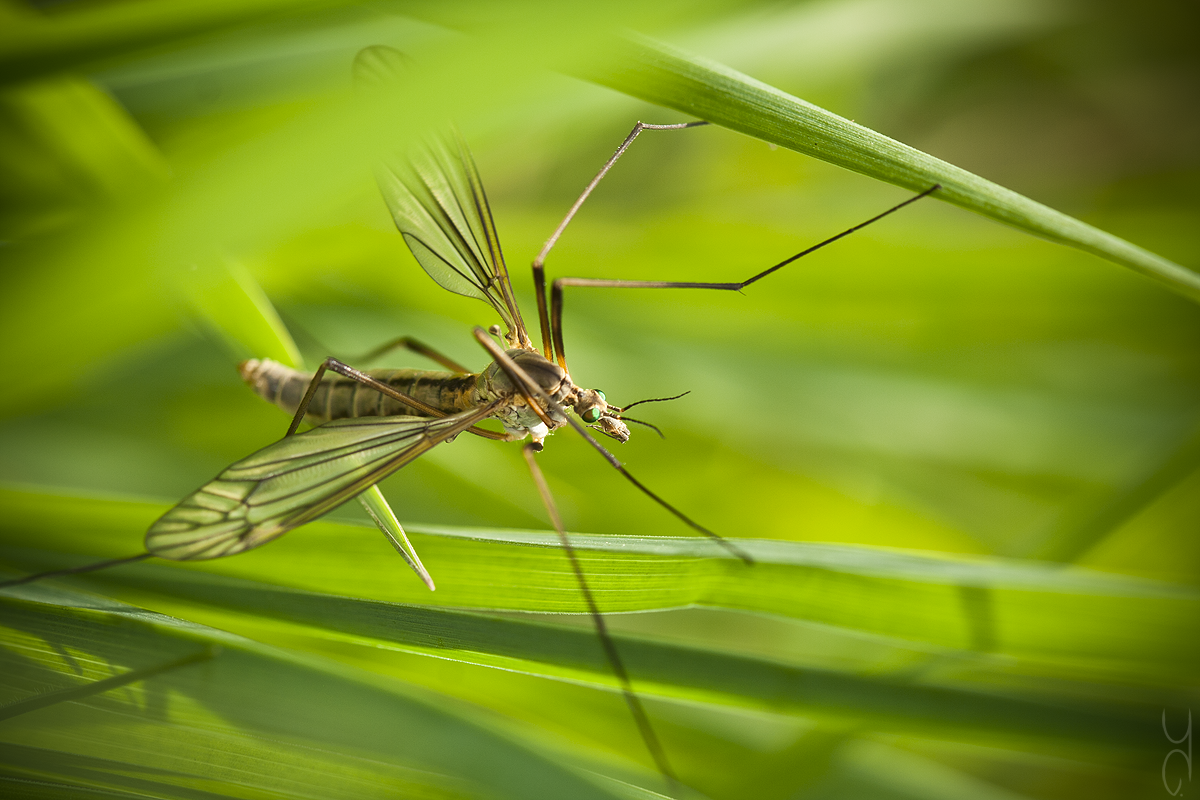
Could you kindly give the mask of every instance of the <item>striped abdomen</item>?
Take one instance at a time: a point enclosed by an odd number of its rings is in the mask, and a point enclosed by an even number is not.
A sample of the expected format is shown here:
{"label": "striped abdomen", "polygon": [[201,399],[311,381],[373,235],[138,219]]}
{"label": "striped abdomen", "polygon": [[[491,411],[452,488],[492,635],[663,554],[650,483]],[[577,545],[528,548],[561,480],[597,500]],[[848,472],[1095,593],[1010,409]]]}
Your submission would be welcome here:
{"label": "striped abdomen", "polygon": [[[327,372],[309,404],[305,420],[311,424],[319,424],[333,419],[395,415],[428,416],[422,412],[383,394],[357,381]],[[479,405],[476,385],[478,375],[405,369],[393,370],[368,370],[371,377],[448,414],[453,414]],[[258,395],[294,415],[312,379],[312,374],[299,371],[270,360],[251,359],[239,365],[239,373]]]}

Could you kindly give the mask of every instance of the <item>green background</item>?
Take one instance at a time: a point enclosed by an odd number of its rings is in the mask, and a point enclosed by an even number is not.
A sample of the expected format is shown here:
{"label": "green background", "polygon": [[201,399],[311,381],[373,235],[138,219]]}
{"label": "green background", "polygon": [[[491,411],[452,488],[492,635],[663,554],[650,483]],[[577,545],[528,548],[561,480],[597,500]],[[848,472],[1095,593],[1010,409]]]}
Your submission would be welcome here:
{"label": "green background", "polygon": [[[609,617],[681,781],[709,797],[1160,797],[1164,708],[1178,737],[1195,697],[1200,501],[1200,313],[1194,303],[1129,270],[929,198],[738,293],[568,289],[565,330],[573,378],[618,403],[691,391],[684,399],[637,409],[667,437],[639,427],[615,452],[639,480],[721,535],[761,540],[762,565],[744,569],[704,542],[625,540],[690,534],[564,430],[539,455],[569,530],[600,535],[581,543],[603,609],[647,612]],[[527,323],[536,319],[527,266],[558,220],[633,124],[692,118],[562,74],[623,75],[610,37],[629,28],[729,66],[1185,265],[1198,262],[1196,16],[1183,4],[835,1],[818,3],[619,6],[592,17],[546,6],[57,4],[38,13],[12,8],[0,51],[0,332],[10,369],[0,408],[0,553],[13,574],[134,553],[153,518],[231,462],[279,438],[288,420],[241,385],[233,365],[272,335],[228,276],[260,285],[310,364],[331,353],[348,359],[407,333],[478,369],[486,364],[469,328],[494,322],[486,305],[440,290],[407,253],[372,182],[369,157],[381,123],[400,141],[454,118],[479,164]],[[197,567],[156,563],[4,591],[4,702],[15,703],[143,668],[157,677],[0,717],[1,776],[23,791],[73,797],[80,786],[156,796],[641,796],[663,790],[581,615],[579,602],[517,448],[463,436],[391,477],[381,486],[440,588],[430,596],[353,503],[257,552]],[[910,196],[903,190],[716,126],[643,135],[596,192],[548,259],[549,275],[735,282]],[[404,49],[420,65],[407,104],[381,119],[353,103],[348,66],[358,48],[378,42]],[[400,352],[372,366],[429,366]],[[1167,776],[1189,784],[1177,755]]]}

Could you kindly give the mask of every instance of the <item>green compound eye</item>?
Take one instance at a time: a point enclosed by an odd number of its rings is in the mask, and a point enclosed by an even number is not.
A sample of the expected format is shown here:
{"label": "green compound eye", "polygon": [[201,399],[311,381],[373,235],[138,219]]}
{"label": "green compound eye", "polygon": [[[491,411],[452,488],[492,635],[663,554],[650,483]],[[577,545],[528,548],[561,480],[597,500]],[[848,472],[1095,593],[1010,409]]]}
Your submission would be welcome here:
{"label": "green compound eye", "polygon": [[597,389],[590,390],[599,398],[600,405],[593,406],[580,414],[580,418],[587,424],[594,424],[600,419],[603,413],[603,409],[607,407],[606,397],[603,392]]}

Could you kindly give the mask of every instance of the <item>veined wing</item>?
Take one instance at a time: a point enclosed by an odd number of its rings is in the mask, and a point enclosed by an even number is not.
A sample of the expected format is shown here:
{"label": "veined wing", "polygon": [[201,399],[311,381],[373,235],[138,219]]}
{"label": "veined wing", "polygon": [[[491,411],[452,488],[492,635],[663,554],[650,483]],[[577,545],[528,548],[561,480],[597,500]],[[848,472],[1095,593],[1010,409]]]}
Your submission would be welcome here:
{"label": "veined wing", "polygon": [[147,551],[156,556],[176,560],[200,560],[222,557],[252,549],[328,512],[436,446],[489,416],[495,403],[439,419],[415,417],[374,417],[337,420],[283,439],[234,464],[161,517],[148,530],[145,541]]}
{"label": "veined wing", "polygon": [[[452,292],[484,300],[494,308],[508,329],[508,340],[514,345],[532,347],[517,305],[482,181],[470,152],[460,134],[454,131],[432,138],[404,158],[393,158],[376,170],[377,183],[398,228],[416,259],[435,281]],[[376,45],[359,52],[354,67],[356,79],[367,86],[380,86],[401,79],[404,69],[404,56],[391,48]]]}

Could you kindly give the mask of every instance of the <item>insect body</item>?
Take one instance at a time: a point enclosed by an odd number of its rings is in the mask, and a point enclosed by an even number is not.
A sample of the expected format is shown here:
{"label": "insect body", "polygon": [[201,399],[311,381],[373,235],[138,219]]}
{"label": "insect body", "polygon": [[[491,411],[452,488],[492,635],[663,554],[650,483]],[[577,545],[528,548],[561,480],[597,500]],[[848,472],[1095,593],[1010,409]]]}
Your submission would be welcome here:
{"label": "insect body", "polygon": [[[639,123],[575,203],[532,264],[542,345],[534,345],[517,305],[481,181],[466,145],[458,135],[434,138],[422,148],[378,169],[377,181],[398,228],[422,268],[446,290],[488,302],[505,327],[477,328],[472,333],[491,358],[488,366],[476,374],[407,337],[396,341],[441,363],[448,371],[389,370],[361,371],[330,357],[311,375],[266,359],[242,362],[239,372],[256,393],[294,415],[285,438],[234,464],[163,515],[145,534],[146,552],[133,557],[59,572],[78,572],[153,556],[179,560],[202,560],[235,554],[264,544],[350,500],[436,446],[466,432],[505,442],[529,438],[524,454],[548,514],[560,538],[608,658],[648,749],[665,777],[673,774],[603,622],[534,456],[549,433],[570,425],[634,486],[688,526],[711,537],[742,562],[753,563],[748,553],[697,523],[644,486],[589,433],[589,427],[624,443],[630,436],[623,407],[610,406],[602,392],[575,385],[567,367],[561,330],[564,287],[742,289],[801,257],[937,190],[937,185],[871,219],[803,251],[740,283],[705,283],[560,278],[546,291],[543,265],[546,256],[586,198],[642,130],[686,128],[705,123],[653,126]],[[378,85],[397,75],[400,55],[377,46],[359,53],[354,67],[362,83]],[[498,421],[504,432],[477,427],[486,420]],[[317,427],[298,433],[304,419]],[[492,337],[502,335],[507,347],[498,346]],[[409,560],[420,575],[424,568]]]}
{"label": "insect body", "polygon": [[[478,374],[382,369],[327,381],[268,360],[250,360],[239,366],[243,377],[259,395],[301,418],[323,425],[301,435],[289,437],[231,466],[152,525],[146,536],[147,552],[180,561],[221,557],[256,547],[328,511],[440,443],[468,430],[507,442],[530,437],[536,450],[550,431],[567,424],[566,407],[592,423],[604,418],[628,439],[628,431],[600,392],[576,387],[562,368],[533,351],[514,348],[500,355],[532,384],[519,387],[499,361]],[[473,425],[489,417],[500,421],[504,434],[475,429]],[[540,395],[548,410],[542,410],[532,394]]]}
{"label": "insect body", "polygon": [[[506,348],[499,347],[481,327],[473,335],[493,360],[483,371],[475,374],[406,337],[396,342],[434,358],[454,371],[442,373],[401,370],[366,373],[330,357],[310,376],[269,361],[244,362],[241,373],[260,395],[294,414],[287,438],[232,466],[153,525],[146,535],[146,550],[154,555],[178,559],[213,558],[255,547],[325,513],[404,466],[425,451],[466,431],[489,438],[511,441],[531,437],[530,451],[540,450],[546,434],[569,424],[633,485],[688,526],[712,538],[747,564],[753,561],[744,551],[688,517],[635,479],[585,428],[585,424],[622,442],[630,438],[619,409],[609,405],[601,392],[577,387],[567,370],[562,331],[564,287],[742,289],[795,260],[937,190],[936,186],[875,217],[738,283],[693,283],[560,278],[551,285],[549,309],[543,267],[546,255],[599,181],[643,129],[682,129],[702,123],[652,127],[639,123],[575,203],[536,258],[533,267],[542,349],[534,345],[517,304],[483,185],[466,144],[457,133],[433,138],[417,149],[377,168],[377,183],[399,231],[422,268],[446,290],[488,302],[503,323]],[[361,85],[379,87],[396,80],[403,70],[403,56],[389,48],[371,47],[358,54],[354,69]],[[556,510],[530,455],[526,456],[549,513],[567,544]],[[486,418],[500,421],[504,434],[475,427]],[[293,437],[305,416],[321,426]],[[381,422],[354,422],[373,416]]]}
{"label": "insect body", "polygon": [[[550,431],[566,424],[566,419],[552,413],[553,427],[547,425],[530,408],[500,365],[494,362],[481,373],[410,370],[371,370],[366,375],[449,416],[497,400],[506,401],[492,413],[506,431],[505,440],[512,441],[529,437],[539,446]],[[584,422],[597,423],[604,419],[604,432],[623,441],[628,440],[628,429],[620,419],[618,410],[609,406],[602,392],[575,387],[563,369],[533,351],[514,348],[505,353],[556,402],[574,409]],[[431,416],[426,411],[375,390],[357,380],[341,377],[319,383],[307,406],[305,420],[314,425],[337,419],[373,416]],[[251,359],[239,365],[240,375],[260,397],[295,415],[314,376],[272,361]]]}

